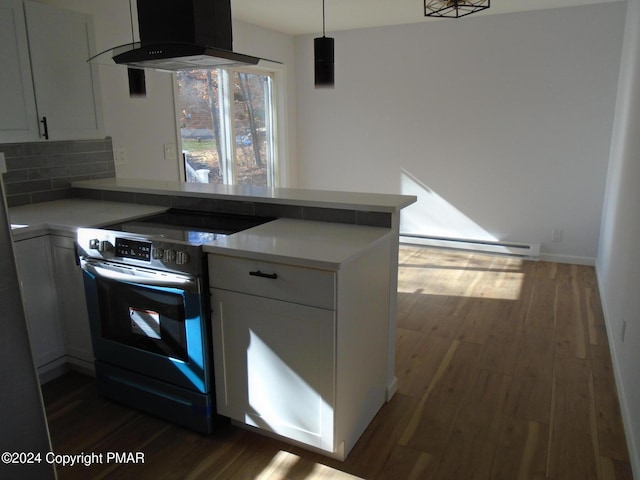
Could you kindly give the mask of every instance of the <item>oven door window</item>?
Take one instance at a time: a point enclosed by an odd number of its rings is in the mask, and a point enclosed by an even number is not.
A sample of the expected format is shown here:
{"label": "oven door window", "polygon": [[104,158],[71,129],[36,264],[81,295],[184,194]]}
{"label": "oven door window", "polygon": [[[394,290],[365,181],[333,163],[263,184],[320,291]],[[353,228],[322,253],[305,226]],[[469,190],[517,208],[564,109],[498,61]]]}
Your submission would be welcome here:
{"label": "oven door window", "polygon": [[135,284],[98,279],[97,286],[99,299],[101,328],[103,337],[116,342],[160,355],[187,360],[187,353],[184,296],[181,291],[171,288],[146,286]]}

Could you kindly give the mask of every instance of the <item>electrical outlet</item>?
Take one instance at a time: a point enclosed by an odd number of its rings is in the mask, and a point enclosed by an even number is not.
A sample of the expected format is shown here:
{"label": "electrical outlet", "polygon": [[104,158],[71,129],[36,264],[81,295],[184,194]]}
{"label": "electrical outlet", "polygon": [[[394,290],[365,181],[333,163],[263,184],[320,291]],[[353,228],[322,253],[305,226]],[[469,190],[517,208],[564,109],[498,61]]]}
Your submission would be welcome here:
{"label": "electrical outlet", "polygon": [[558,228],[554,228],[552,231],[552,241],[557,243],[562,242],[563,234],[563,230]]}
{"label": "electrical outlet", "polygon": [[624,343],[626,331],[627,325],[627,321],[623,319],[622,321],[621,336],[621,343]]}
{"label": "electrical outlet", "polygon": [[127,154],[126,149],[123,148],[113,149],[114,157],[114,161],[115,165],[123,165],[127,164]]}
{"label": "electrical outlet", "polygon": [[165,160],[170,161],[175,160],[176,158],[176,149],[177,149],[175,144],[165,144],[164,147],[164,156]]}

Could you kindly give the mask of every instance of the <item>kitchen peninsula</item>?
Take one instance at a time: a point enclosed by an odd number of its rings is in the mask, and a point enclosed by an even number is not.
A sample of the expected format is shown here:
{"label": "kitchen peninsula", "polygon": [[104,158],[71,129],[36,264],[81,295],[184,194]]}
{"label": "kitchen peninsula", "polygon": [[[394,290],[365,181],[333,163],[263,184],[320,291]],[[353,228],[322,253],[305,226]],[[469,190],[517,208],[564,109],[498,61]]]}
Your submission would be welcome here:
{"label": "kitchen peninsula", "polygon": [[[416,200],[412,196],[302,190],[114,179],[73,183],[74,203],[96,202],[271,217],[275,220],[204,245],[203,249],[209,256],[218,411],[239,423],[281,436],[338,458],[344,458],[384,401],[392,397],[396,389],[394,370],[399,214],[401,209]],[[12,215],[13,222],[19,221],[19,215]]]}
{"label": "kitchen peninsula", "polygon": [[[100,180],[72,182],[74,197],[99,200],[207,211],[272,217],[380,227],[390,229],[392,238],[389,254],[390,266],[389,339],[395,339],[399,232],[399,221],[401,209],[415,202],[416,196],[403,195],[261,187],[242,185],[224,185],[114,178]],[[389,399],[395,392],[394,356],[395,352],[394,341],[389,341],[387,378]]]}
{"label": "kitchen peninsula", "polygon": [[382,403],[389,400],[397,389],[394,372],[399,224],[400,210],[416,201],[415,196],[170,182],[106,179],[97,181],[73,183],[74,196],[102,200],[161,205],[174,208],[275,217],[275,221],[238,233],[204,246],[209,257],[214,339],[214,358],[218,411],[238,423],[280,436],[341,459],[345,458]]}

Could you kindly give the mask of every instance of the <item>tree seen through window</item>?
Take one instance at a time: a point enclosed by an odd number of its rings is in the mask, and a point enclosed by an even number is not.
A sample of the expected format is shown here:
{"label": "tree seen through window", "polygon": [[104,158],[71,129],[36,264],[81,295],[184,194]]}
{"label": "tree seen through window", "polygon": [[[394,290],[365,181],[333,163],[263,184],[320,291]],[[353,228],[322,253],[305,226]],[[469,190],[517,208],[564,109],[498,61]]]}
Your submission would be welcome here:
{"label": "tree seen through window", "polygon": [[196,182],[274,186],[273,110],[272,105],[272,75],[241,70],[228,71],[220,69],[204,70],[200,69],[177,72],[177,99],[183,155],[185,160],[185,176],[187,181]]}

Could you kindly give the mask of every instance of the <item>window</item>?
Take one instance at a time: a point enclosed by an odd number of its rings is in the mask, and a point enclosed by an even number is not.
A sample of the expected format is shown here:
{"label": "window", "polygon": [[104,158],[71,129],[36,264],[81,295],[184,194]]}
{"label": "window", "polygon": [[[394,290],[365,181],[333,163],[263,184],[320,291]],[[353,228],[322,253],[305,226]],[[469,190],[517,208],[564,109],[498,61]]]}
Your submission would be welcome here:
{"label": "window", "polygon": [[248,68],[230,70],[222,69],[178,71],[177,76],[177,104],[184,162],[185,178],[187,182],[276,186],[276,164],[273,86],[273,74],[261,70]]}

